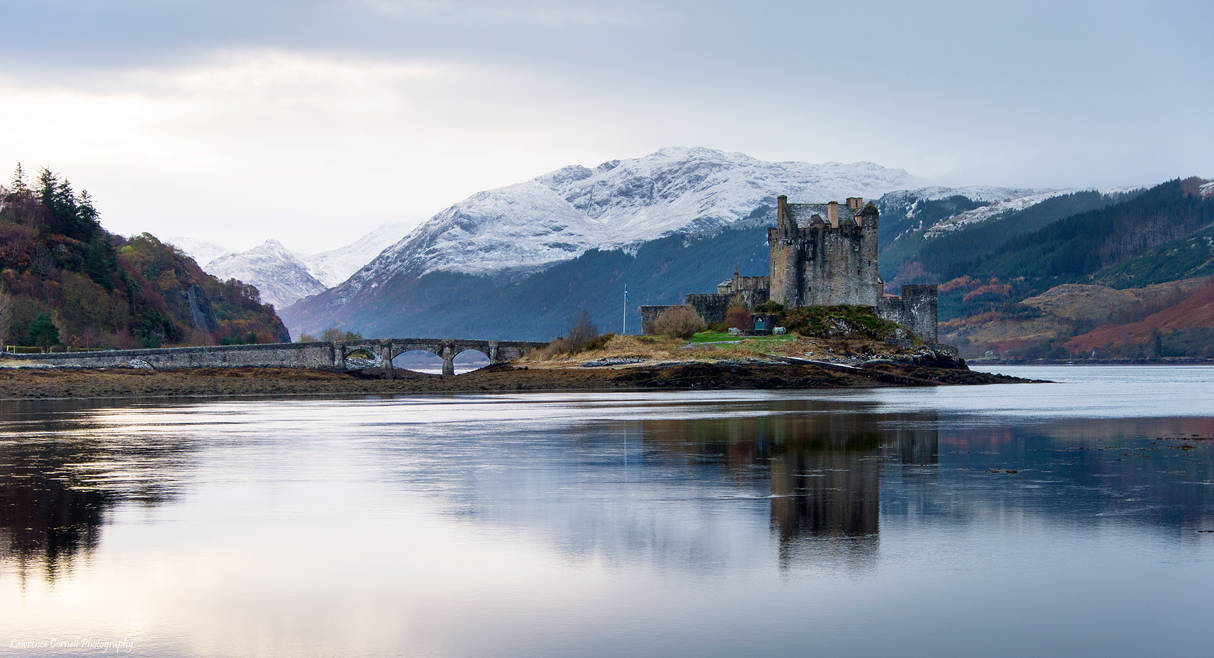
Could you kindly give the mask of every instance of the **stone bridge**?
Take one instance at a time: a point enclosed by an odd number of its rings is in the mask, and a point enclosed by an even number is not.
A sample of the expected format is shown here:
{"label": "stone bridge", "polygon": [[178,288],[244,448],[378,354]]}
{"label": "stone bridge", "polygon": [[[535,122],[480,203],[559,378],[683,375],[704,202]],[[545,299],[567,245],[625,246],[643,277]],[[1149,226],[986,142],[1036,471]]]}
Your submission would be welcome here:
{"label": "stone bridge", "polygon": [[380,357],[391,377],[393,359],[408,351],[421,351],[433,353],[443,359],[442,374],[454,375],[454,358],[460,353],[471,350],[485,354],[492,364],[505,363],[519,358],[529,351],[546,344],[534,342],[463,339],[447,339],[395,338],[391,339],[366,339],[334,342],[334,366],[345,370],[347,357],[361,351]]}
{"label": "stone bridge", "polygon": [[392,359],[406,352],[418,350],[432,353],[443,358],[443,375],[454,375],[454,358],[463,351],[473,350],[483,352],[493,364],[511,361],[546,343],[467,339],[388,338],[325,342],[165,348],[40,354],[0,354],[0,361],[7,365],[42,367],[51,366],[89,368],[124,367],[150,367],[163,370],[208,367],[285,367],[327,369],[346,369],[348,358],[357,353],[366,353],[382,361],[390,378],[393,372]]}

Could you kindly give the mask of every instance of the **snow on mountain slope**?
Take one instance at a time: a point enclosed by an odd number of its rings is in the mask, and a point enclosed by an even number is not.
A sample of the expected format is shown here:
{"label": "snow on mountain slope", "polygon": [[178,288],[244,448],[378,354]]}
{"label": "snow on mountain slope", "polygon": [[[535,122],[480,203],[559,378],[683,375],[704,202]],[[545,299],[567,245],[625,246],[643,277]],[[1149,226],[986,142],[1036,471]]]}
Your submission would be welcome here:
{"label": "snow on mountain slope", "polygon": [[776,195],[788,194],[793,201],[841,200],[850,196],[874,197],[906,185],[911,177],[904,171],[865,162],[812,164],[797,162],[768,163],[743,154],[703,148],[667,148],[644,157],[606,162],[592,169],[577,165],[566,167],[524,183],[479,193],[439,213],[385,251],[336,290],[342,300],[405,271],[417,276],[439,270],[469,273],[484,273],[536,268],[573,258],[590,249],[626,246],[681,231],[695,232],[732,224],[762,205],[774,205]]}
{"label": "snow on mountain slope", "polygon": [[172,236],[164,239],[164,242],[175,246],[192,258],[201,266],[206,264],[222,256],[232,253],[229,249],[210,242],[182,236]]}
{"label": "snow on mountain slope", "polygon": [[224,256],[210,262],[203,268],[209,273],[222,279],[234,278],[256,286],[260,292],[262,301],[281,309],[306,296],[324,291],[327,287],[311,275],[301,260],[276,240],[268,240],[263,244],[248,251]]}
{"label": "snow on mountain slope", "polygon": [[925,202],[941,200],[957,196],[964,197],[976,202],[988,204],[1003,202],[1037,193],[1042,191],[1028,188],[1014,188],[983,186],[951,187],[934,186],[921,188],[892,191],[881,197],[881,205],[886,207],[903,206],[907,219],[914,219],[922,209]]}
{"label": "snow on mountain slope", "polygon": [[1214,180],[1203,183],[1199,188],[1202,197],[1206,198],[1214,196]]}
{"label": "snow on mountain slope", "polygon": [[886,198],[893,199],[900,197],[923,201],[939,200],[954,196],[963,196],[975,201],[989,203],[999,202],[1031,194],[1039,191],[1029,188],[1016,188],[989,186],[971,186],[957,187],[932,186],[920,188],[894,191],[888,194]]}
{"label": "snow on mountain slope", "polygon": [[970,225],[985,221],[1005,212],[1022,210],[1051,198],[1071,193],[1075,190],[1065,189],[1044,191],[992,202],[988,205],[954,215],[936,223],[924,233],[924,238],[934,238]]}
{"label": "snow on mountain slope", "polygon": [[396,243],[415,226],[415,222],[386,223],[348,245],[332,250],[300,257],[311,275],[327,287],[335,287],[372,260],[386,248]]}

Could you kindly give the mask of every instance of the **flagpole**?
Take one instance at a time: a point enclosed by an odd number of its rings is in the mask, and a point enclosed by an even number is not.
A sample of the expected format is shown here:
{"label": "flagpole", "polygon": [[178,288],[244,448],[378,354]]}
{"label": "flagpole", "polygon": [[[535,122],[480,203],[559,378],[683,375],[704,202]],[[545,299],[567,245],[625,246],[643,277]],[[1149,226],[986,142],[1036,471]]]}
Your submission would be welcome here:
{"label": "flagpole", "polygon": [[627,335],[627,317],[628,295],[628,288],[626,283],[624,288],[623,309],[623,318],[621,335]]}

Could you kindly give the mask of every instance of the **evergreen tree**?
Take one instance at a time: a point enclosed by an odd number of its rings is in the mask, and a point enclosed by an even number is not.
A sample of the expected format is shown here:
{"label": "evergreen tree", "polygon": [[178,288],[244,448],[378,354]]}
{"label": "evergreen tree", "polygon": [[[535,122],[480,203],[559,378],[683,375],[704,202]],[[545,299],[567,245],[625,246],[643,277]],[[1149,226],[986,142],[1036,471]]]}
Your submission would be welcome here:
{"label": "evergreen tree", "polygon": [[24,192],[28,190],[27,184],[25,178],[25,174],[22,166],[20,162],[18,162],[15,169],[11,185],[11,191],[14,193]]}
{"label": "evergreen tree", "polygon": [[46,314],[42,313],[37,316],[30,326],[28,336],[28,340],[29,344],[41,347],[45,349],[51,346],[59,343],[59,331],[57,327],[54,323]]}
{"label": "evergreen tree", "polygon": [[44,167],[39,174],[39,184],[38,191],[39,197],[43,204],[48,210],[53,208],[59,183],[57,176],[50,170]]}
{"label": "evergreen tree", "polygon": [[87,190],[83,190],[80,195],[79,202],[76,207],[77,216],[85,227],[94,227],[98,225],[98,218],[99,214],[94,205],[92,197]]}

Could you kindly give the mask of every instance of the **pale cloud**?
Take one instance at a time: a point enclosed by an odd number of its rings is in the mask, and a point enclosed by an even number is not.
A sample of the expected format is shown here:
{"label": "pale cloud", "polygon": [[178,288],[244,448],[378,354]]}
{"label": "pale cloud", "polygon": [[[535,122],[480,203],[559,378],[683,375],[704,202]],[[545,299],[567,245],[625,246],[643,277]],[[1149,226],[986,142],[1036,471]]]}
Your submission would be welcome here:
{"label": "pale cloud", "polygon": [[324,249],[383,222],[425,217],[484,186],[505,184],[556,161],[535,162],[548,148],[527,115],[535,109],[495,100],[509,90],[532,88],[537,82],[509,71],[477,70],[448,65],[328,59],[281,52],[249,53],[226,52],[203,66],[169,70],[143,69],[99,76],[79,86],[31,86],[0,79],[0,137],[10,160],[57,168],[99,197],[108,228],[126,233],[147,230],[164,234],[188,234],[240,247],[276,235],[300,249]]}
{"label": "pale cloud", "polygon": [[966,2],[789,2],[758,0],[749,3],[381,0],[173,3],[156,0],[14,0],[6,6],[0,57],[0,165],[52,166],[95,194],[110,230],[192,236],[244,248],[272,236],[299,250],[329,249],[383,222],[419,221],[476,191],[521,181],[563,165],[637,156],[670,145],[701,145],[745,152],[764,159],[874,161],[942,182],[1053,186],[1145,184],[1184,174],[1214,175],[1214,132],[1207,129],[1214,88],[1204,83],[1214,51],[1204,32],[1214,17],[1214,5],[1197,2],[1035,2],[981,6]]}

